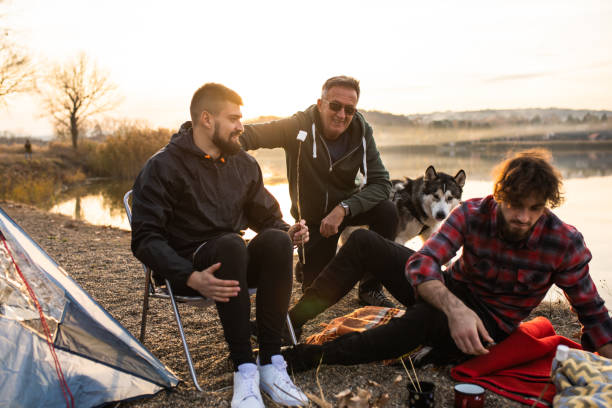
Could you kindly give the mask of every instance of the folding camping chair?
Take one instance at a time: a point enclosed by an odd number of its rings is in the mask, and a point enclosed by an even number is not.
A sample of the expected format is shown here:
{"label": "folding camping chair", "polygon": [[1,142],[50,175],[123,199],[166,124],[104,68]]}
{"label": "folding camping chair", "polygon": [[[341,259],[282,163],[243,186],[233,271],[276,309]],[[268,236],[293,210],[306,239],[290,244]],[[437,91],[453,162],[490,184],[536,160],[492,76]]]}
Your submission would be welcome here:
{"label": "folding camping chair", "polygon": [[[169,281],[165,278],[165,286],[156,286],[152,274],[152,269],[141,263],[145,274],[145,282],[141,325],[140,336],[140,342],[144,344],[146,329],[146,321],[150,297],[165,299],[170,299],[175,318],[178,326],[190,374],[197,390],[201,392],[203,391],[198,382],[183,328],[177,303],[182,303],[193,306],[202,307],[208,307],[213,306],[215,302],[202,296],[188,296],[174,295]],[[129,201],[133,190],[129,190],[124,196],[123,200],[127,217],[130,224],[132,219],[131,206]],[[295,333],[289,316],[287,313],[286,323],[293,345],[297,344]],[[250,296],[255,293],[257,289],[249,289]]]}

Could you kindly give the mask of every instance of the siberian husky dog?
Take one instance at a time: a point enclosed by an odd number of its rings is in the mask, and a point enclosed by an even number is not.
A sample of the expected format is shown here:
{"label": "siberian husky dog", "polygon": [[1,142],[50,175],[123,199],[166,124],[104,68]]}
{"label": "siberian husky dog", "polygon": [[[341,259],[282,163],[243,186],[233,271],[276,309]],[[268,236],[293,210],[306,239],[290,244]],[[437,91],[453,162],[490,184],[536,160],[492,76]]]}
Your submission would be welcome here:
{"label": "siberian husky dog", "polygon": [[434,233],[453,208],[459,205],[466,176],[464,170],[459,170],[454,177],[442,172],[437,172],[433,166],[429,166],[426,170],[424,175],[414,180],[409,178],[404,181],[398,180],[392,180],[392,189],[391,198],[398,210],[399,218],[398,232],[396,242],[404,244],[418,234],[424,241]]}

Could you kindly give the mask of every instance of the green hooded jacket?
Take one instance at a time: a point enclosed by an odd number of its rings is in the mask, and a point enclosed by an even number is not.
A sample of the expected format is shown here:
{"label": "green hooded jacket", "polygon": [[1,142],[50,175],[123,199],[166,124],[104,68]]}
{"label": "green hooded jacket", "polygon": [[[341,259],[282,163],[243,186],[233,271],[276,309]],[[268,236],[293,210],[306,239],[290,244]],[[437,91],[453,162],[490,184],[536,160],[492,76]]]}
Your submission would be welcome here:
{"label": "green hooded jacket", "polygon": [[[389,198],[391,187],[388,172],[382,162],[374,140],[372,128],[365,120],[361,113],[356,112],[346,132],[350,136],[348,153],[332,164],[330,155],[323,135],[320,117],[317,106],[313,105],[304,111],[299,112],[288,118],[260,124],[246,125],[240,140],[244,150],[254,150],[260,148],[283,148],[285,152],[288,182],[292,204],[291,214],[297,221],[299,204],[302,218],[310,225],[317,225],[337,205],[343,201],[349,206],[351,216],[355,216],[372,208],[380,202]],[[364,176],[361,183],[357,182],[358,171]]]}

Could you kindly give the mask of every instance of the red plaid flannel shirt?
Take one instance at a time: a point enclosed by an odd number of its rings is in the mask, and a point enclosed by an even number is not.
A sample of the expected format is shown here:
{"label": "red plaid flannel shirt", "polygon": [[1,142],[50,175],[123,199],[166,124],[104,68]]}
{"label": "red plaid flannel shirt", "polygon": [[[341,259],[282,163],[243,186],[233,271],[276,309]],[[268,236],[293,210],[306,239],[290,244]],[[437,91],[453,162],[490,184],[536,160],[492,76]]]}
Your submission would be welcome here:
{"label": "red plaid flannel shirt", "polygon": [[588,264],[591,259],[591,253],[586,247],[582,236],[574,227],[564,223],[548,210],[539,218],[527,240],[519,245],[508,244],[500,238],[498,205],[491,195],[485,198],[468,200],[455,209],[441,227],[406,264],[406,276],[414,287],[426,281],[435,279],[443,281],[441,265],[447,264],[463,245],[462,256],[450,266],[450,278],[467,283],[475,298],[480,300],[496,321],[501,329],[508,333],[514,330],[542,300],[551,286],[555,284],[562,289],[579,318],[582,325],[582,346],[587,350],[592,351],[612,341],[612,320],[589,274]]}

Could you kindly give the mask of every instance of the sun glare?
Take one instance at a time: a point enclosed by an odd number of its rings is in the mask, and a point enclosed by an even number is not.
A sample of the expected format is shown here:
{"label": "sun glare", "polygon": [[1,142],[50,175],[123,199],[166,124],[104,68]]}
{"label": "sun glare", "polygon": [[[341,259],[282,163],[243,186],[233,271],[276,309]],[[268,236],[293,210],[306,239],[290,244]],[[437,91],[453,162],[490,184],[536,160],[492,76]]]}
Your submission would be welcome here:
{"label": "sun glare", "polygon": [[[345,74],[361,79],[362,91],[359,107],[403,114],[448,110],[469,110],[491,108],[558,107],[598,109],[612,109],[612,61],[609,56],[609,45],[612,40],[612,2],[590,1],[489,2],[484,0],[415,2],[311,2],[307,8],[297,3],[275,1],[214,3],[130,1],[111,0],[107,2],[21,0],[2,2],[2,17],[11,34],[11,38],[30,51],[42,67],[70,58],[83,49],[108,71],[126,99],[113,115],[146,120],[153,126],[176,128],[187,116],[187,106],[194,90],[207,81],[220,82],[238,91],[244,98],[244,118],[266,115],[287,116],[316,102],[322,82],[332,75]],[[43,122],[50,133],[49,120],[40,117],[35,104],[14,100],[0,114],[3,130],[38,133]]]}

